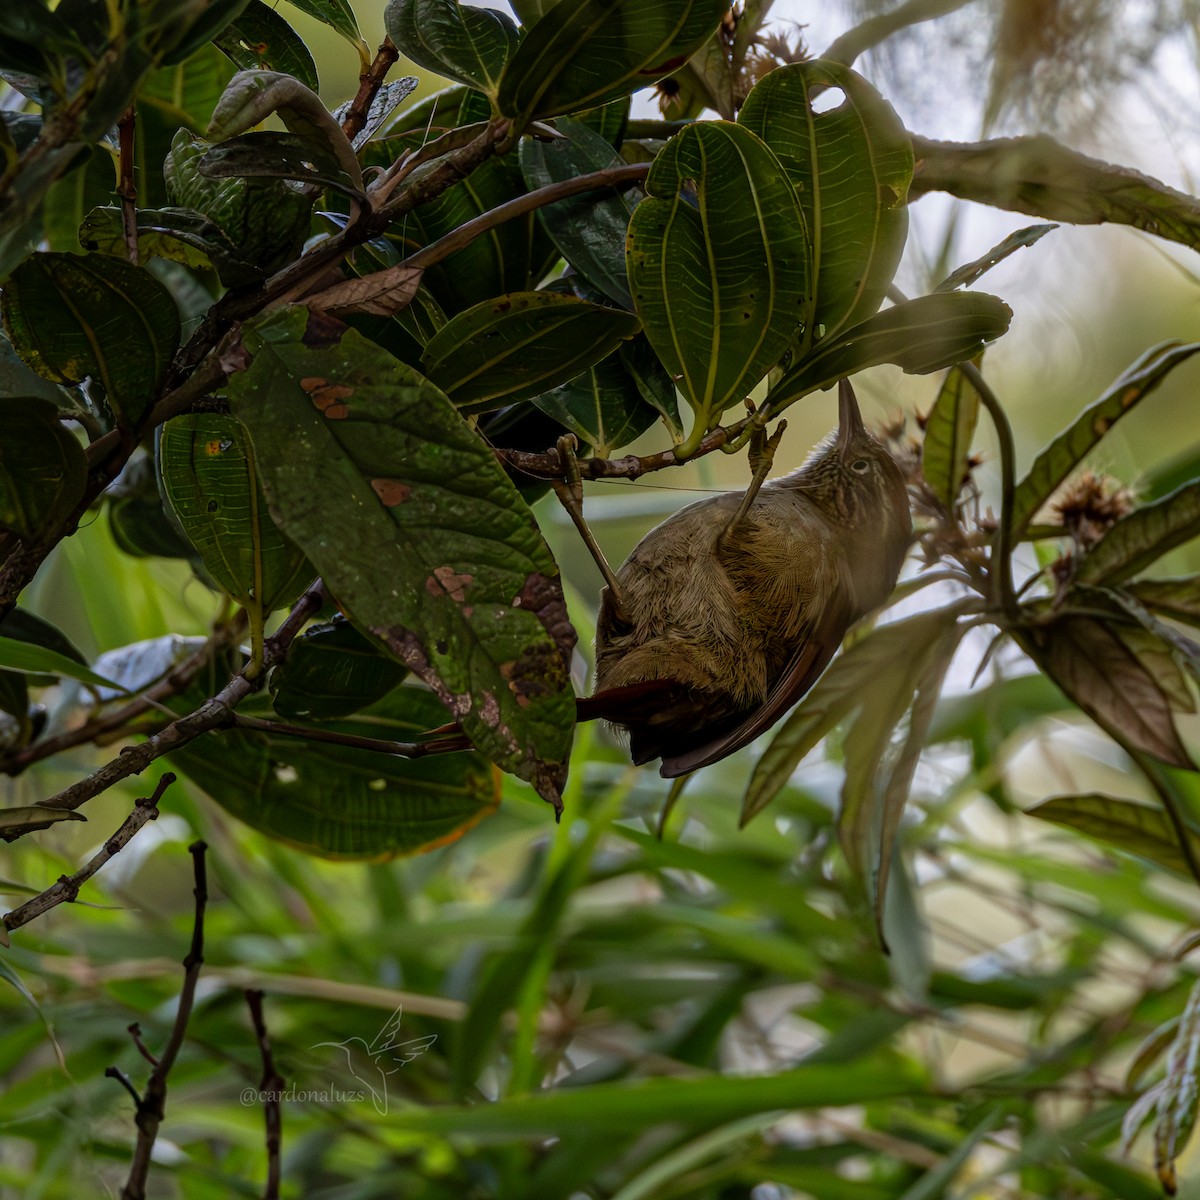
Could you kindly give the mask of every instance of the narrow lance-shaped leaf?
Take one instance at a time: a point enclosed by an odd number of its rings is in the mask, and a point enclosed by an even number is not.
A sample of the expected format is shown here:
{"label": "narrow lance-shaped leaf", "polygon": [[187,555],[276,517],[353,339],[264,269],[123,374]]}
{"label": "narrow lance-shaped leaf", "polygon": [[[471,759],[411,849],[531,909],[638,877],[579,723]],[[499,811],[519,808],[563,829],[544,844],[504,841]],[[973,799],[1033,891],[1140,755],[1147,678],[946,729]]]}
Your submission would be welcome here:
{"label": "narrow lance-shaped leaf", "polygon": [[[1128,853],[1141,856],[1180,874],[1190,876],[1190,871],[1170,820],[1160,808],[1095,793],[1054,797],[1026,810],[1026,814],[1076,831]],[[1200,856],[1200,836],[1192,835],[1195,852]]]}
{"label": "narrow lance-shaped leaf", "polygon": [[926,481],[947,513],[953,513],[968,474],[970,449],[979,417],[980,403],[978,394],[961,370],[953,367],[947,374],[926,422],[921,459],[922,471]]}
{"label": "narrow lance-shaped leaf", "polygon": [[794,769],[840,720],[866,703],[879,676],[916,656],[916,648],[928,648],[942,639],[957,620],[957,610],[947,609],[922,614],[882,626],[841,653],[778,730],[756,765],[744,798],[741,819],[743,825],[760,812],[787,783]]}
{"label": "narrow lance-shaped leaf", "polygon": [[120,691],[125,690],[107,678],[96,673],[69,657],[47,647],[5,636],[0,636],[0,668],[25,674],[54,676],[73,679],[92,686],[114,688]]}
{"label": "narrow lance-shaped leaf", "polygon": [[1115,583],[1135,575],[1167,552],[1200,534],[1200,480],[1180,488],[1156,502],[1139,507],[1117,522],[1099,542],[1084,556],[1077,573],[1077,580],[1086,583]]}
{"label": "narrow lance-shaped leaf", "polygon": [[1006,332],[1013,313],[1000,299],[985,293],[957,292],[930,295],[907,301],[884,310],[818,347],[816,352],[787,371],[771,389],[768,399],[773,415],[804,395],[827,387],[839,379],[870,366],[891,362],[908,373],[925,374],[978,356],[985,344]]}
{"label": "narrow lance-shaped leaf", "polygon": [[497,95],[505,66],[516,50],[519,40],[518,28],[507,14],[486,8],[463,5],[454,0],[389,0],[383,20],[389,36],[407,57],[442,76],[478,89],[493,98]]}
{"label": "narrow lance-shaped leaf", "polygon": [[615,351],[621,342],[639,333],[640,323],[635,315],[549,291],[507,294],[473,307],[450,320],[427,344],[421,358],[426,375],[466,413],[483,412],[509,402],[530,398],[568,381]]}
{"label": "narrow lance-shaped leaf", "polygon": [[439,389],[355,331],[328,317],[291,305],[246,323],[242,364],[229,378],[231,405],[250,430],[272,511],[285,532],[299,544],[349,616],[430,685],[478,748],[503,768],[533,782],[544,797],[558,805],[575,710],[565,662],[574,642],[554,562],[528,510],[491,454]]}
{"label": "narrow lance-shaped leaf", "polygon": [[1047,234],[1058,228],[1058,224],[1039,224],[1022,228],[1007,236],[981,256],[957,268],[934,288],[935,292],[951,291],[963,287],[968,287],[984,274],[1019,250],[1033,245]]}
{"label": "narrow lance-shaped leaf", "polygon": [[[838,63],[817,60],[785,66],[770,72],[753,88],[737,120],[760,137],[777,156],[794,188],[805,219],[815,261],[811,310],[802,315],[803,333],[796,352],[802,356],[822,340],[876,312],[897,269],[909,226],[906,201],[913,170],[912,140],[892,107],[863,77]],[[841,103],[816,112],[813,101],[823,92],[825,101],[841,92]]]}
{"label": "narrow lance-shaped leaf", "polygon": [[531,28],[505,70],[498,96],[499,111],[520,123],[597,106],[652,84],[677,69],[713,34],[728,7],[727,0],[560,0]]}
{"label": "narrow lance-shaped leaf", "polygon": [[911,193],[915,196],[931,191],[944,191],[965,199],[1052,220],[1076,224],[1123,223],[1194,248],[1200,248],[1200,202],[1132,169],[1115,166],[1074,152],[1043,133],[1035,136],[962,144],[913,138],[916,167]]}
{"label": "narrow lance-shaped leaf", "polygon": [[5,285],[2,301],[3,320],[14,348],[34,371],[55,382],[73,385],[89,377],[102,384],[108,401],[123,427],[136,427],[154,398],[178,344],[180,331],[178,312],[169,291],[147,271],[122,260],[101,255],[77,256],[47,252],[31,256],[16,269]]}
{"label": "narrow lance-shaped leaf", "polygon": [[627,250],[628,279],[649,340],[696,414],[686,452],[690,452],[726,408],[743,400],[787,348],[808,305],[810,293],[810,248],[795,195],[774,156],[756,136],[735,124],[716,122],[689,126],[669,142],[656,159],[644,184],[649,198],[639,204],[630,223]]}
{"label": "narrow lance-shaped leaf", "polygon": [[1160,384],[1169,372],[1200,350],[1200,342],[1185,344],[1167,342],[1150,349],[1116,379],[1096,401],[1087,408],[1039,454],[1029,472],[1016,486],[1012,517],[1013,535],[1020,536],[1037,511],[1114,424]]}
{"label": "narrow lance-shaped leaf", "polygon": [[1168,1056],[1165,1086],[1158,1099],[1154,1135],[1156,1171],[1165,1192],[1173,1196],[1177,1190],[1176,1160],[1192,1136],[1200,1103],[1200,982],[1193,986]]}

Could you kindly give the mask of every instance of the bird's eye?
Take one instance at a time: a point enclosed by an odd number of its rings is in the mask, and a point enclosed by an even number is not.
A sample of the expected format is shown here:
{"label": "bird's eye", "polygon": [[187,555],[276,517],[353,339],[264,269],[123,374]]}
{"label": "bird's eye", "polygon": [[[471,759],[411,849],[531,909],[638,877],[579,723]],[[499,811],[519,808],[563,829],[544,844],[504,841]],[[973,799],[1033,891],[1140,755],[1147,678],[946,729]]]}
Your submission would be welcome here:
{"label": "bird's eye", "polygon": [[866,473],[869,469],[870,463],[865,459],[858,459],[850,464],[851,469],[857,473]]}

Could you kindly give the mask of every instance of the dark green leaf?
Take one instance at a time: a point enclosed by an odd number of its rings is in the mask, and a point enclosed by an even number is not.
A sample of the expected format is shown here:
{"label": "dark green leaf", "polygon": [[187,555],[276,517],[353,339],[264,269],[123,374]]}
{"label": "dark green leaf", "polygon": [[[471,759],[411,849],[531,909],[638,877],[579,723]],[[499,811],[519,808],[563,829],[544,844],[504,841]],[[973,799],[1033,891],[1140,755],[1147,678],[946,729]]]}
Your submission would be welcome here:
{"label": "dark green leaf", "polygon": [[[838,63],[813,60],[772,70],[753,88],[737,120],[760,137],[777,156],[794,188],[817,259],[811,286],[813,308],[802,315],[803,334],[797,353],[802,356],[842,329],[861,322],[878,310],[895,273],[906,239],[908,223],[906,201],[913,170],[911,139],[892,107],[863,77]],[[836,106],[814,112],[813,99],[822,92],[826,101],[840,92],[842,99]]]}
{"label": "dark green leaf", "polygon": [[164,63],[168,65],[180,64],[199,51],[222,31],[229,22],[235,19],[248,0],[192,0],[178,5],[158,4],[154,15],[158,20],[151,26],[157,36],[153,39]]}
{"label": "dark green leaf", "polygon": [[[233,248],[227,264],[240,274],[240,264],[254,264],[260,277],[291,261],[298,253],[309,230],[313,201],[282,179],[210,178],[199,171],[200,163],[213,146],[181,129],[163,166],[167,193],[173,205],[193,210],[219,228]],[[190,221],[184,229],[203,237]]]}
{"label": "dark green leaf", "polygon": [[1190,768],[1192,763],[1178,736],[1166,695],[1134,654],[1104,620],[1067,615],[1038,630],[1036,640],[1021,638],[1022,645],[1067,695],[1112,736],[1127,739],[1132,745],[1172,765]]}
{"label": "dark green leaf", "polygon": [[517,27],[506,14],[486,8],[470,7],[451,0],[389,0],[384,18],[388,34],[405,55],[420,65],[445,77],[478,89],[493,98],[497,95],[505,66],[516,50],[519,39]]}
{"label": "dark green leaf", "polygon": [[475,306],[449,321],[427,344],[421,359],[426,375],[466,413],[483,412],[509,402],[530,398],[573,378],[617,349],[621,342],[637,334],[640,322],[633,314],[550,292],[507,294]]}
{"label": "dark green leaf", "polygon": [[499,765],[533,782],[548,799],[557,799],[571,737],[574,704],[564,661],[575,639],[567,619],[555,564],[524,504],[488,450],[438,389],[341,322],[287,306],[246,325],[247,369],[230,375],[228,387],[234,411],[250,427],[261,475],[280,526],[307,552],[316,569],[356,623],[382,642],[438,693],[476,745]]}
{"label": "dark green leaf", "polygon": [[521,123],[596,106],[650,85],[679,68],[715,31],[728,6],[725,0],[560,0],[528,32],[503,74],[498,99],[500,111]]}
{"label": "dark green leaf", "polygon": [[243,606],[263,616],[294,599],[313,576],[302,551],[289,541],[271,519],[257,476],[253,449],[243,427],[234,418],[218,413],[196,413],[176,417],[164,425],[157,455],[163,490],[180,525],[215,583]]}
{"label": "dark green leaf", "polygon": [[76,256],[54,253],[32,255],[13,272],[5,287],[2,302],[4,322],[15,349],[33,370],[56,383],[75,384],[89,377],[103,385],[108,402],[124,427],[136,427],[153,401],[179,342],[180,326],[175,302],[164,286],[147,271],[120,260],[100,255]]}
{"label": "dark green leaf", "polygon": [[1032,136],[968,144],[912,139],[918,165],[911,188],[915,197],[930,191],[945,191],[965,199],[1052,220],[1078,224],[1119,222],[1200,249],[1200,202],[1134,170],[1120,167],[1081,155],[1044,134]]}
{"label": "dark green leaf", "polygon": [[970,449],[979,415],[980,403],[978,394],[959,368],[952,368],[947,375],[927,419],[922,448],[921,464],[925,480],[947,513],[954,512],[963,487],[968,478]]}
{"label": "dark green leaf", "polygon": [[400,684],[407,672],[404,667],[381,652],[378,647],[347,621],[339,619],[332,623],[312,626],[294,641],[285,662],[272,673],[270,687],[275,712],[290,719],[328,719],[348,716],[374,703]]}
{"label": "dark green leaf", "polygon": [[671,140],[655,160],[645,184],[649,198],[638,205],[629,226],[627,264],[629,282],[650,343],[697,415],[690,438],[693,447],[727,407],[740,402],[784,353],[810,300],[809,244],[795,195],[771,152],[750,132],[728,122],[691,125]]}
{"label": "dark green leaf", "polygon": [[288,0],[294,7],[330,27],[359,50],[361,57],[365,49],[365,44],[359,31],[352,7],[348,0]]}
{"label": "dark green leaf", "polygon": [[196,559],[196,552],[164,509],[153,458],[146,455],[132,459],[106,493],[106,509],[114,541],[125,553],[138,557],[153,556]]}
{"label": "dark green leaf", "polygon": [[636,382],[625,368],[619,354],[613,354],[576,378],[537,397],[533,402],[536,407],[574,433],[600,457],[608,457],[612,451],[628,444],[658,420],[660,415],[644,401]]}
{"label": "dark green leaf", "polygon": [[1057,224],[1039,224],[1022,228],[1009,235],[983,255],[959,267],[932,289],[936,292],[952,291],[962,287],[968,287],[988,271],[1020,249],[1033,245],[1048,233],[1058,228]]}
{"label": "dark green leaf", "polygon": [[27,367],[16,352],[4,331],[0,328],[0,400],[6,401],[10,398],[31,397],[50,404],[60,410],[68,407],[71,393],[67,393]]}
{"label": "dark green leaf", "polygon": [[624,367],[636,384],[644,400],[659,414],[676,442],[683,440],[683,430],[679,415],[676,390],[674,382],[653,351],[645,335],[641,334],[621,345],[618,352]]}
{"label": "dark green leaf", "polygon": [[773,414],[799,398],[869,366],[892,363],[909,373],[924,374],[976,358],[986,342],[1001,336],[1007,329],[1013,313],[1001,300],[985,293],[957,292],[925,296],[890,307],[818,347],[815,353],[786,372],[770,391],[769,400]]}
{"label": "dark green leaf", "polygon": [[69,657],[45,646],[7,636],[0,636],[0,668],[30,675],[49,675],[73,679],[90,685],[114,688],[116,684]]}
{"label": "dark green leaf", "polygon": [[256,131],[228,139],[209,149],[198,164],[199,173],[209,179],[248,178],[275,178],[300,181],[335,190],[352,197],[362,197],[361,179],[346,172],[337,157],[320,144],[304,136],[286,132]]}
{"label": "dark green leaf", "polygon": [[1183,487],[1156,502],[1139,507],[1116,523],[1098,544],[1089,550],[1080,563],[1076,578],[1083,583],[1115,583],[1133,576],[1173,548],[1200,534],[1200,480]]}
{"label": "dark green leaf", "polygon": [[1029,472],[1017,485],[1013,506],[1012,523],[1014,534],[1019,537],[1037,512],[1074,468],[1118,421],[1161,382],[1169,372],[1200,350],[1200,342],[1187,344],[1168,342],[1150,349],[1117,378],[1097,401],[1087,408],[1039,454]]}
{"label": "dark green leaf", "polygon": [[[1026,810],[1026,814],[1076,831],[1128,853],[1141,856],[1180,874],[1190,877],[1190,870],[1170,820],[1160,808],[1095,793],[1054,797]],[[1193,844],[1200,855],[1200,836],[1193,834]]]}
{"label": "dark green leaf", "polygon": [[302,40],[276,11],[260,0],[250,0],[249,4],[214,40],[216,46],[240,69],[255,68],[283,72],[294,76],[315,92],[319,89],[319,79],[312,56]]}
{"label": "dark green leaf", "polygon": [[[169,760],[232,814],[267,836],[307,852],[331,858],[379,859],[425,851],[454,840],[498,806],[499,792],[497,772],[480,755],[464,753],[410,760],[387,754],[252,730],[231,730],[208,735],[171,754]],[[398,688],[359,718],[322,724],[322,730],[406,742],[442,720],[445,711],[433,695],[417,688]]]}
{"label": "dark green leaf", "polygon": [[36,542],[42,535],[50,533],[83,499],[87,478],[87,467],[83,450],[76,437],[61,424],[54,408],[47,402],[30,398],[13,397],[0,406],[0,529],[9,530],[28,542]]}
{"label": "dark green leaf", "polygon": [[[634,307],[626,276],[625,241],[631,215],[642,194],[634,188],[611,192],[594,191],[540,208],[539,216],[559,252],[584,278],[613,301],[630,310]],[[624,163],[609,143],[600,135],[578,121],[562,118],[555,125],[566,137],[548,142],[527,138],[520,145],[521,167],[530,190]]]}
{"label": "dark green leaf", "polygon": [[1200,625],[1200,575],[1183,578],[1135,580],[1124,585],[1124,589],[1145,606],[1175,620],[1194,625]]}

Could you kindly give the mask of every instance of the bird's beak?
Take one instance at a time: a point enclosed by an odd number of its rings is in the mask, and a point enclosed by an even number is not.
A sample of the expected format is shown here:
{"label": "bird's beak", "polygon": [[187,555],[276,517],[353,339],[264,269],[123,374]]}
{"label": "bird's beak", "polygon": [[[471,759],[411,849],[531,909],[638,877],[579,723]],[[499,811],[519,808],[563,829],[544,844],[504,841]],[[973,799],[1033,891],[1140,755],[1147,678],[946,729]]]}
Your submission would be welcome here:
{"label": "bird's beak", "polygon": [[855,395],[849,381],[844,379],[839,382],[839,425],[837,443],[839,450],[845,452],[856,439],[865,434],[865,430]]}

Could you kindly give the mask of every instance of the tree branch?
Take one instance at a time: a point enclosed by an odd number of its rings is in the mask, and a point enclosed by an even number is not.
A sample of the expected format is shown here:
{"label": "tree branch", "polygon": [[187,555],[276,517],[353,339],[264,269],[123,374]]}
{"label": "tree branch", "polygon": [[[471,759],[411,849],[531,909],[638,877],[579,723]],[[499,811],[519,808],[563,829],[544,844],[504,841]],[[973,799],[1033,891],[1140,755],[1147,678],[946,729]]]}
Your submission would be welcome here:
{"label": "tree branch", "polygon": [[189,951],[183,962],[184,977],[170,1038],[148,1080],[145,1094],[138,1103],[135,1118],[138,1136],[127,1182],[121,1193],[122,1200],[144,1200],[145,1190],[154,1143],[165,1114],[167,1079],[183,1043],[194,1004],[196,987],[203,962],[204,936],[204,913],[208,898],[205,854],[207,847],[203,841],[197,841],[188,848],[193,858],[195,909],[192,938]]}
{"label": "tree branch", "polygon": [[265,1135],[268,1169],[268,1175],[263,1194],[264,1200],[278,1200],[281,1180],[280,1154],[281,1146],[281,1113],[280,1096],[285,1082],[274,1062],[263,1012],[263,990],[247,989],[244,993],[249,1008],[262,1061],[263,1071],[259,1086],[264,1109]]}
{"label": "tree branch", "polygon": [[878,45],[901,29],[946,15],[973,2],[973,0],[908,0],[892,11],[865,20],[836,39],[820,57],[851,66],[860,55]]}
{"label": "tree branch", "polygon": [[168,787],[177,780],[172,772],[162,774],[152,796],[138,799],[133,810],[118,829],[84,867],[70,876],[61,876],[53,885],[8,913],[0,921],[0,929],[6,932],[21,927],[44,913],[61,904],[75,901],[83,884],[89,880],[109,861],[127,845],[141,828],[159,815],[157,805]]}
{"label": "tree branch", "polygon": [[399,60],[399,50],[386,34],[369,68],[360,75],[360,86],[347,111],[341,127],[348,140],[352,141],[365,127],[371,107],[391,68]]}
{"label": "tree branch", "polygon": [[266,669],[283,660],[295,637],[306,622],[323,605],[325,594],[323,583],[319,579],[302,595],[276,633],[264,643],[263,668],[253,679],[247,678],[245,670],[234,677],[222,690],[191,713],[179,718],[140,745],[124,747],[119,756],[88,776],[43,802],[43,807],[73,810],[122,779],[138,774],[158,758],[189,743],[205,733],[232,724],[235,707],[260,687]]}

